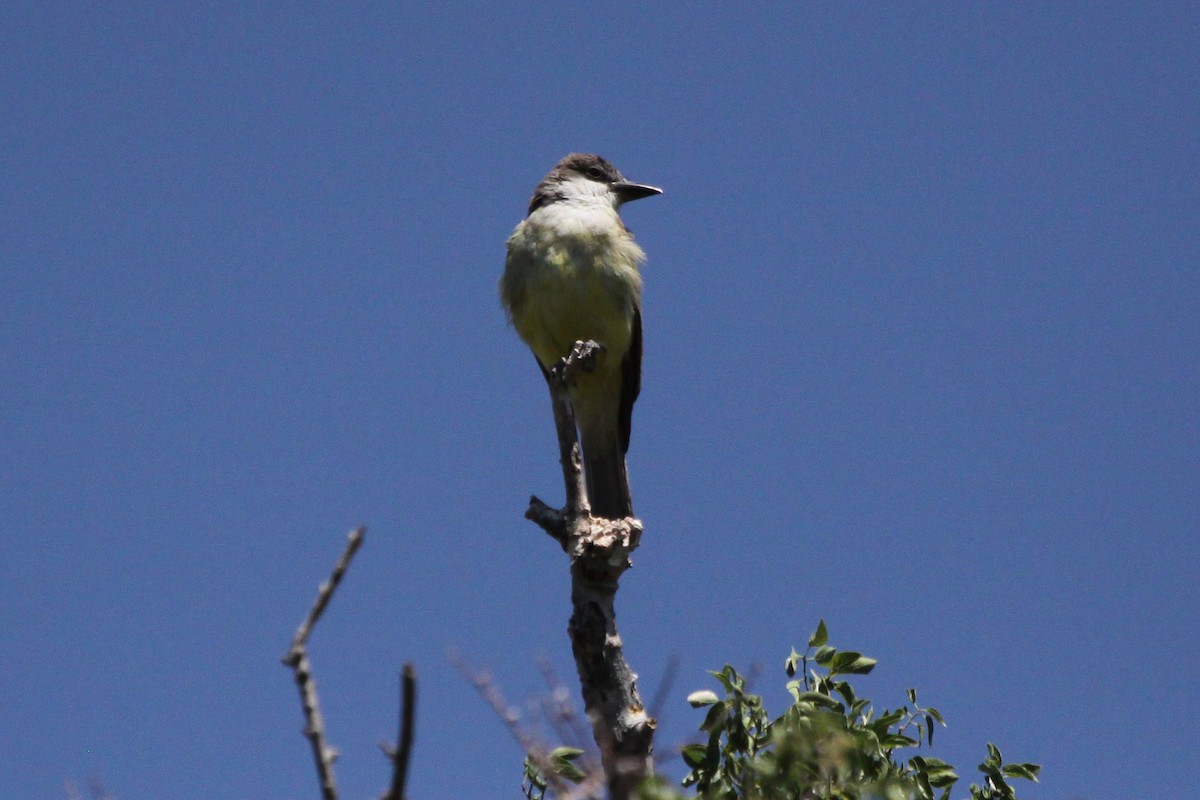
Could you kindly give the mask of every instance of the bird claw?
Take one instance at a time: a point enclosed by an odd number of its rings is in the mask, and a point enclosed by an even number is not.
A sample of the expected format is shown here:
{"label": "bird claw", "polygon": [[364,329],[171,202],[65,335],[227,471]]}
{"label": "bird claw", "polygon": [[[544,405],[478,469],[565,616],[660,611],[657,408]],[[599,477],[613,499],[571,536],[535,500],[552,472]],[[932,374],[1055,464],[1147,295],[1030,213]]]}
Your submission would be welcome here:
{"label": "bird claw", "polygon": [[576,360],[583,370],[589,372],[594,371],[599,354],[605,353],[605,347],[593,340],[575,342],[567,361]]}
{"label": "bird claw", "polygon": [[571,384],[576,374],[580,371],[590,373],[594,372],[597,366],[599,356],[605,352],[606,348],[593,340],[576,341],[570,353],[556,364],[553,370],[565,384]]}

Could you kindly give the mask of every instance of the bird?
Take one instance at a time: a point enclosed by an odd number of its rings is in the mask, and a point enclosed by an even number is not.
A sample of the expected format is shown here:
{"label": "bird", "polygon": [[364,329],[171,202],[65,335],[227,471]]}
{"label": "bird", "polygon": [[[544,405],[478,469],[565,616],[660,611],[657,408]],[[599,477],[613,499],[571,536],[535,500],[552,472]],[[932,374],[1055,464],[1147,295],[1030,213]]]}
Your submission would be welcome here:
{"label": "bird", "polygon": [[606,159],[596,154],[572,153],[561,159],[536,187],[526,214],[507,241],[507,257],[499,288],[501,300],[512,326],[533,352],[544,376],[581,341],[595,341],[601,348],[592,371],[582,371],[568,389],[580,437],[588,497],[593,517],[622,519],[633,516],[625,457],[630,444],[632,409],[640,391],[642,350],[642,279],[639,268],[646,256],[618,215],[623,203],[662,194],[661,188],[629,181]]}

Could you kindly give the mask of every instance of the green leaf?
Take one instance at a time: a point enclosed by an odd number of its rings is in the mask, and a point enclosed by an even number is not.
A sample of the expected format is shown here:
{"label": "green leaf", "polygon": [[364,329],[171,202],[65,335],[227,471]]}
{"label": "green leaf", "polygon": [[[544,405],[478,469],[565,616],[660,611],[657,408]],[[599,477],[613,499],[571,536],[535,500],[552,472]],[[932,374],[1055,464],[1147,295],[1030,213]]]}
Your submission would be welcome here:
{"label": "green leaf", "polygon": [[685,763],[692,769],[698,769],[706,764],[706,760],[707,746],[703,744],[693,743],[684,746],[681,750],[681,755]]}
{"label": "green leaf", "polygon": [[802,656],[792,647],[789,657],[785,661],[785,669],[786,673],[789,678],[794,677],[796,673],[798,664],[802,663]]}
{"label": "green leaf", "polygon": [[952,785],[958,780],[958,776],[951,765],[940,759],[929,757],[915,756],[909,760],[910,765],[928,776],[930,784],[936,788],[944,788]]}
{"label": "green leaf", "polygon": [[928,714],[925,714],[925,718],[927,731],[927,738],[928,744],[931,748],[933,744],[934,725],[934,721],[932,716]]}
{"label": "green leaf", "polygon": [[1022,778],[1037,782],[1041,767],[1041,765],[1029,763],[1023,763],[1019,764],[1011,764],[1003,767],[1003,774],[1009,777]]}
{"label": "green leaf", "polygon": [[925,773],[921,772],[916,775],[917,782],[920,792],[920,796],[925,800],[932,800],[933,792],[929,778]]}
{"label": "green leaf", "polygon": [[919,742],[906,735],[894,733],[880,737],[881,745],[888,749],[917,746]]}
{"label": "green leaf", "polygon": [[554,764],[553,769],[562,778],[576,784],[582,783],[586,776],[585,773],[576,766],[568,762]]}
{"label": "green leaf", "polygon": [[719,731],[711,733],[705,752],[705,758],[708,763],[714,765],[719,764],[721,750],[720,745],[720,738]]}
{"label": "green leaf", "polygon": [[718,672],[710,671],[710,674],[718,680],[722,685],[727,694],[734,690],[735,681],[738,676],[736,672],[730,665],[726,665],[722,670]]}
{"label": "green leaf", "polygon": [[579,768],[572,763],[577,758],[585,751],[567,746],[555,748],[550,754],[551,765],[556,773],[562,777],[575,783],[581,783],[586,776]]}
{"label": "green leaf", "polygon": [[700,730],[710,733],[720,728],[724,722],[726,714],[726,703],[722,702],[717,702],[710,707],[704,721],[700,726]]}
{"label": "green leaf", "polygon": [[689,694],[686,701],[694,708],[698,708],[711,705],[720,701],[718,695],[710,690],[701,690]]}
{"label": "green leaf", "polygon": [[840,681],[834,684],[834,688],[838,693],[846,702],[847,705],[853,712],[857,699],[852,687],[847,681]]}
{"label": "green leaf", "polygon": [[851,651],[844,651],[836,654],[833,658],[830,667],[831,672],[842,674],[867,674],[871,672],[877,663],[876,659],[866,657],[859,653]]}
{"label": "green leaf", "polygon": [[882,715],[873,723],[872,727],[879,731],[884,732],[905,717],[903,711],[898,710],[896,711],[887,711]]}
{"label": "green leaf", "polygon": [[[565,778],[572,783],[583,783],[583,778],[587,777],[579,767],[571,763],[571,760],[579,756],[583,751],[575,751],[575,755],[562,758],[558,758],[551,752],[551,764],[555,772],[561,777]],[[560,747],[559,750],[574,750],[574,748],[566,747]]]}
{"label": "green leaf", "polygon": [[797,703],[808,702],[821,707],[833,709],[841,706],[837,701],[825,694],[818,692],[810,692],[803,692],[797,699]]}
{"label": "green leaf", "polygon": [[928,773],[931,785],[937,788],[951,787],[957,781],[959,777],[952,769],[948,771],[936,774],[932,773]]}
{"label": "green leaf", "polygon": [[837,654],[836,648],[827,646],[820,646],[813,655],[813,660],[819,665],[827,668]]}
{"label": "green leaf", "polygon": [[828,632],[826,627],[825,620],[821,619],[815,632],[810,637],[808,643],[809,648],[813,647],[822,648],[827,644],[828,638]]}
{"label": "green leaf", "polygon": [[584,750],[577,748],[566,746],[561,746],[551,751],[550,756],[555,759],[562,759],[568,761],[572,761],[584,753]]}

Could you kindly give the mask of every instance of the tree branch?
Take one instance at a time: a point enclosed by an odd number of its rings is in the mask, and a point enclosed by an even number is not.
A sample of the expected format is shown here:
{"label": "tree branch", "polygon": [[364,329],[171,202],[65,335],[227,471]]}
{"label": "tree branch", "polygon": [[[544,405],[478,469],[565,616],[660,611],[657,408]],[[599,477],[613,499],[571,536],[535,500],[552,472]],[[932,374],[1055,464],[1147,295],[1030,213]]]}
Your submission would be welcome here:
{"label": "tree branch", "polygon": [[620,577],[631,564],[629,556],[637,548],[644,527],[637,519],[610,520],[591,517],[586,492],[576,426],[567,388],[579,368],[586,370],[600,347],[593,342],[577,342],[570,355],[548,373],[567,502],[563,510],[554,510],[534,496],[525,515],[558,541],[570,558],[572,613],[568,628],[586,710],[591,722],[613,800],[628,800],[652,768],[651,752],[655,721],[645,711],[636,687],[636,677],[624,659],[621,639],[616,627],[614,603]]}
{"label": "tree branch", "polygon": [[307,652],[307,639],[324,612],[364,537],[366,528],[360,527],[349,534],[348,541],[328,580],[321,584],[314,604],[296,631],[289,649],[282,659],[283,664],[291,668],[299,690],[306,723],[304,733],[311,745],[324,800],[337,800],[338,794],[333,767],[338,752],[327,743],[323,719],[320,711],[316,686]]}
{"label": "tree branch", "polygon": [[404,791],[414,736],[415,698],[416,686],[415,671],[411,663],[406,663],[401,673],[401,690],[400,723],[397,748],[388,754],[393,764],[393,777],[389,792],[384,796],[383,800],[405,800]]}

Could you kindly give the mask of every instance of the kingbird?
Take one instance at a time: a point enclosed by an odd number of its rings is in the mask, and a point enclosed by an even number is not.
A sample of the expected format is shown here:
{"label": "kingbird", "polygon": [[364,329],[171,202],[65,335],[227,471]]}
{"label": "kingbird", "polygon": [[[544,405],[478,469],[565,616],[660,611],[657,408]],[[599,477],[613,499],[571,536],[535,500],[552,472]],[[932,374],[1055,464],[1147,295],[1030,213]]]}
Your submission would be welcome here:
{"label": "kingbird", "polygon": [[581,442],[589,500],[593,516],[619,520],[633,515],[625,461],[630,439],[632,407],[639,394],[642,351],[641,297],[642,281],[638,268],[646,257],[618,216],[622,203],[662,193],[660,188],[627,181],[611,163],[598,155],[573,153],[562,159],[536,187],[526,217],[508,238],[506,267],[500,282],[500,298],[516,331],[532,350],[544,375],[570,353],[576,341],[595,341],[602,349],[592,372],[582,372],[569,389]]}

